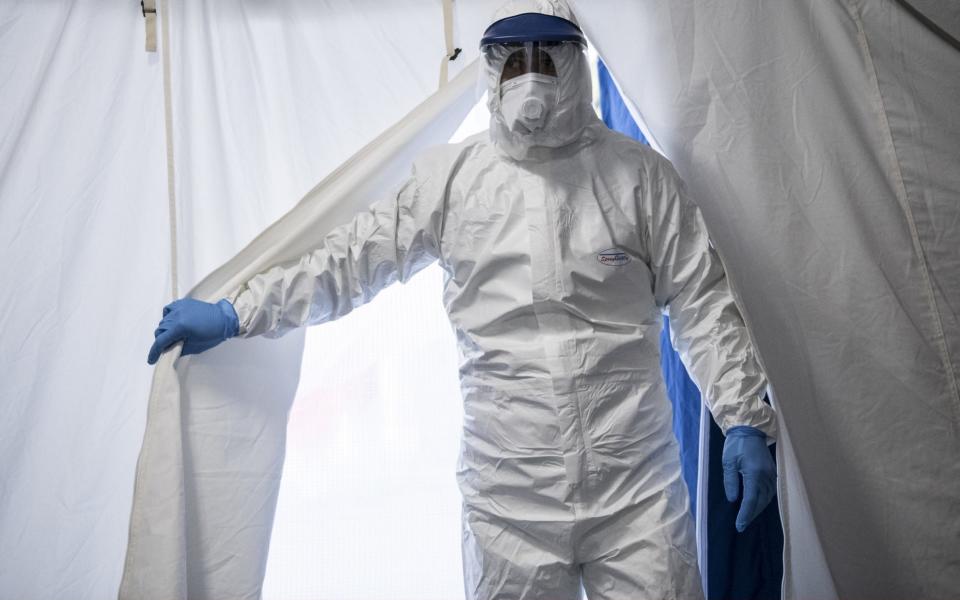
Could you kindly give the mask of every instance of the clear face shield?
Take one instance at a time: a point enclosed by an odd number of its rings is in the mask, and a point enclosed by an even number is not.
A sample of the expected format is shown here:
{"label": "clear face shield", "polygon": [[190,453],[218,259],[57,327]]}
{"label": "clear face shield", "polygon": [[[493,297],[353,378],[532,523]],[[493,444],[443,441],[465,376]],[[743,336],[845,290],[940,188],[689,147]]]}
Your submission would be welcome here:
{"label": "clear face shield", "polygon": [[557,59],[565,52],[580,51],[576,42],[533,42],[515,42],[490,45],[483,49],[489,64],[502,64],[497,89],[502,115],[511,130],[520,133],[532,133],[543,129],[550,113],[557,105],[559,85]]}
{"label": "clear face shield", "polygon": [[524,13],[495,22],[487,29],[480,44],[488,68],[500,71],[488,71],[488,81],[496,83],[496,89],[490,91],[499,96],[495,101],[506,124],[514,133],[531,134],[542,130],[548,125],[550,114],[557,108],[560,74],[568,75],[572,57],[585,48],[585,38],[575,23],[559,17],[534,13]]}

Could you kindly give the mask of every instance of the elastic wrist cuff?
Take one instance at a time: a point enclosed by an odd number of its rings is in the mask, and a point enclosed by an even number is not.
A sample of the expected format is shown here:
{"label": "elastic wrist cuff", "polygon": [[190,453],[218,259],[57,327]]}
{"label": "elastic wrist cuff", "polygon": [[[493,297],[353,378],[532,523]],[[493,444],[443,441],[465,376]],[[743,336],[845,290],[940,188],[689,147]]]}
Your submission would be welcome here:
{"label": "elastic wrist cuff", "polygon": [[227,299],[221,299],[217,304],[227,320],[224,333],[225,339],[228,339],[236,336],[239,331],[239,318],[232,304]]}

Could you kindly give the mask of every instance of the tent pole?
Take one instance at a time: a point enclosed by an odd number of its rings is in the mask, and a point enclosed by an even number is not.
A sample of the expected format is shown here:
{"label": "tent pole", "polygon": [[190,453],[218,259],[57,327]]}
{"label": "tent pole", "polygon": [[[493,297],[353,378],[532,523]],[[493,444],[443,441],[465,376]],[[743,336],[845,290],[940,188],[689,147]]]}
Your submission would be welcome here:
{"label": "tent pole", "polygon": [[177,299],[179,295],[178,288],[178,242],[177,217],[173,139],[172,96],[172,84],[170,62],[170,37],[169,0],[161,0],[160,9],[160,17],[162,29],[162,53],[163,75],[164,110],[166,149],[169,224],[170,228],[171,274],[171,285],[172,299]]}

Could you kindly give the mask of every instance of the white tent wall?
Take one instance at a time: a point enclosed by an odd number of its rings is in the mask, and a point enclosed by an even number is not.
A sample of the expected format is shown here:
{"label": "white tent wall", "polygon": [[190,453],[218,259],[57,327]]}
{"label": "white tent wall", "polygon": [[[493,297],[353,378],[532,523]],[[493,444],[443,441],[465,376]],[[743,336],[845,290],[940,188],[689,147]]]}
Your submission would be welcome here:
{"label": "white tent wall", "polygon": [[[960,587],[960,399],[957,388],[960,291],[960,53],[896,1],[814,0],[783,2],[663,0],[640,3],[623,1],[576,2],[583,25],[642,119],[692,189],[722,255],[774,389],[789,446],[781,455],[781,497],[786,535],[786,599],[830,598],[953,598]],[[955,24],[960,9],[939,4]]]}
{"label": "white tent wall", "polygon": [[163,108],[158,56],[144,53],[144,28],[139,6],[131,2],[44,2],[0,2],[0,277],[4,282],[0,308],[0,599],[107,598],[114,594],[119,580],[129,520],[133,470],[142,436],[150,372],[143,355],[157,311],[170,293]]}
{"label": "white tent wall", "polygon": [[[437,90],[439,67],[444,51],[442,8],[437,0],[401,0],[384,3],[371,0],[334,0],[323,2],[300,0],[221,2],[172,0],[170,4],[175,137],[178,201],[180,205],[181,285],[185,291],[238,252],[246,243],[290,209],[319,180]],[[466,55],[453,64],[452,74],[471,59]]]}

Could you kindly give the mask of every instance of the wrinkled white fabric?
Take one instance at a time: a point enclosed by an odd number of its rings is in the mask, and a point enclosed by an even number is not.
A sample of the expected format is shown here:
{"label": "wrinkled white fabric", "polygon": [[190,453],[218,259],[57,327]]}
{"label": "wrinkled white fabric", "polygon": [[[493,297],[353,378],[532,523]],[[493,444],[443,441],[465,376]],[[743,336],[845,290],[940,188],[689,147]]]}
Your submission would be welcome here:
{"label": "wrinkled white fabric", "polygon": [[[773,388],[790,447],[780,458],[781,503],[785,533],[785,598],[954,599],[960,589],[960,390],[960,112],[960,52],[895,0],[805,0],[788,3],[592,0],[575,2],[582,25],[651,133],[691,187],[722,255]],[[948,31],[960,16],[957,2],[911,1]]]}
{"label": "wrinkled white fabric", "polygon": [[[334,320],[368,301],[389,284],[405,281],[434,260],[446,271],[443,300],[458,340],[462,361],[460,372],[465,418],[458,480],[464,497],[464,572],[467,598],[577,598],[581,574],[588,593],[597,598],[694,598],[701,595],[688,504],[659,366],[660,311],[670,310],[673,338],[722,428],[748,424],[774,435],[774,413],[761,399],[766,383],[698,211],[668,161],[650,150],[605,128],[588,108],[590,90],[585,55],[567,44],[555,60],[567,119],[545,133],[572,136],[571,144],[541,145],[543,138],[503,132],[498,111],[491,115],[491,132],[424,153],[399,191],[326,236],[307,254],[255,276],[231,293],[243,336],[278,336],[299,327]],[[488,63],[485,76],[495,72],[491,92],[499,81],[498,65]]]}
{"label": "wrinkled white fabric", "polygon": [[137,449],[142,435],[151,373],[141,352],[156,310],[170,294],[161,74],[154,56],[144,52],[144,24],[138,4],[51,0],[42,2],[0,2],[0,282],[0,508],[0,598],[32,600],[97,600],[114,597],[121,572]]}

